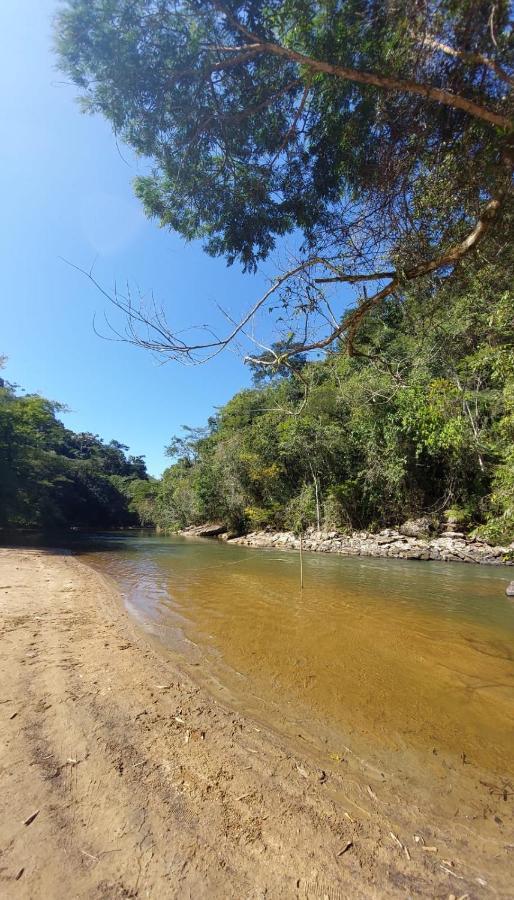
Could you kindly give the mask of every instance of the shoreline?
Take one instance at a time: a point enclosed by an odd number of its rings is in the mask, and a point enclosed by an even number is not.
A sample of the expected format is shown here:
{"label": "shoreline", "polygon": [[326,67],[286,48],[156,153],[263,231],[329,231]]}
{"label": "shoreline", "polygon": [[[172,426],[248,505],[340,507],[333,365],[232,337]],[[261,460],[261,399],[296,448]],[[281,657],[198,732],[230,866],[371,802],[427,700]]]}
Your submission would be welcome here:
{"label": "shoreline", "polygon": [[[401,794],[382,776],[348,767],[345,761],[319,764],[276,734],[216,701],[165,654],[156,652],[139,627],[128,617],[115,584],[73,556],[58,551],[0,550],[0,605],[2,612],[0,651],[0,698],[2,766],[0,773],[0,883],[3,897],[29,898],[71,896],[80,898],[131,897],[309,898],[314,896],[384,898],[412,895],[448,897],[449,893],[508,897],[512,864],[507,827],[494,820],[511,809],[480,786],[456,818],[426,818],[406,784]],[[437,846],[437,852],[424,852],[424,846]]]}
{"label": "shoreline", "polygon": [[[348,535],[335,531],[323,532],[308,528],[302,540],[303,550],[311,552],[332,553],[347,556],[450,562],[459,562],[471,564],[514,566],[514,546],[493,546],[477,538],[470,539],[457,532],[448,532],[432,537],[411,537],[393,529],[384,529],[378,533],[354,532]],[[219,536],[230,544],[267,549],[300,550],[300,539],[291,532],[256,531],[234,538],[228,538],[223,534]],[[192,529],[180,532],[185,535],[195,533],[202,535],[202,525],[194,531]]]}

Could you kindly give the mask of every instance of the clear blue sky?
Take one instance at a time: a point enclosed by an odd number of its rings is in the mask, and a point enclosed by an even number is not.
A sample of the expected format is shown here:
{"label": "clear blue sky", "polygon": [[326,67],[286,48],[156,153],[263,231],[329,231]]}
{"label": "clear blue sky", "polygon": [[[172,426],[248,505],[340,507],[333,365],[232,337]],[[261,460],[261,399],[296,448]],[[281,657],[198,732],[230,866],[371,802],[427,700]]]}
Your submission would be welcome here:
{"label": "clear blue sky", "polygon": [[0,115],[2,134],[0,241],[1,252],[0,353],[9,357],[6,375],[9,381],[68,405],[70,412],[63,417],[69,428],[94,432],[108,440],[115,438],[129,445],[133,453],[146,455],[150,472],[158,476],[167,463],[162,448],[183,424],[199,425],[238,389],[249,383],[249,376],[238,356],[227,353],[205,366],[190,369],[173,362],[162,366],[144,351],[122,344],[103,341],[92,331],[93,314],[102,317],[106,305],[89,281],[61,261],[62,256],[87,270],[95,260],[95,276],[107,286],[128,281],[146,291],[153,290],[177,323],[204,322],[211,319],[215,300],[236,311],[258,296],[265,284],[264,275],[244,276],[237,270],[206,256],[198,245],[188,245],[145,219],[130,186],[138,166],[127,149],[121,150],[129,165],[120,158],[111,130],[103,120],[82,115],[74,99],[76,91],[56,69],[51,47],[51,25],[57,0],[1,0],[0,11],[1,54],[0,59]]}

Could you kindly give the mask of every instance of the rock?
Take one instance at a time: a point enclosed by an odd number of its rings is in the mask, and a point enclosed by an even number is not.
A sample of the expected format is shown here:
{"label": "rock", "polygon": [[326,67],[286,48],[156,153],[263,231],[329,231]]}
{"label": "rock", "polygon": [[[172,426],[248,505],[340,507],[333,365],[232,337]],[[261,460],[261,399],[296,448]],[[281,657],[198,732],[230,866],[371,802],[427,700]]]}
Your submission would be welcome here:
{"label": "rock", "polygon": [[512,597],[514,597],[514,581],[511,581],[507,587],[505,592],[507,596]]}
{"label": "rock", "polygon": [[423,517],[413,520],[409,520],[402,524],[399,529],[400,534],[409,537],[415,538],[427,536],[429,535],[433,528],[432,520],[428,517]]}
{"label": "rock", "polygon": [[448,526],[457,526],[459,525],[461,521],[458,515],[450,515],[448,514],[445,516]]}
{"label": "rock", "polygon": [[192,535],[202,537],[216,537],[226,532],[228,527],[221,523],[206,523],[198,526],[191,526],[183,531],[182,534],[187,535]]}
{"label": "rock", "polygon": [[[514,560],[509,557],[509,548],[501,547],[494,547],[473,538],[468,539],[460,532],[447,532],[437,537],[428,538],[419,534],[414,537],[407,536],[393,529],[384,529],[378,534],[363,532],[344,533],[318,531],[312,527],[305,532],[303,550],[321,553],[336,553],[349,556],[407,559],[455,561],[466,563],[493,565],[514,565]],[[262,548],[274,547],[278,549],[291,550],[299,548],[299,539],[291,532],[274,533],[270,529],[266,531],[254,532],[235,539],[231,542]],[[427,517],[421,522],[421,528],[431,524],[431,520]],[[417,532],[420,524],[416,519],[415,527]],[[405,523],[409,526],[413,523]]]}

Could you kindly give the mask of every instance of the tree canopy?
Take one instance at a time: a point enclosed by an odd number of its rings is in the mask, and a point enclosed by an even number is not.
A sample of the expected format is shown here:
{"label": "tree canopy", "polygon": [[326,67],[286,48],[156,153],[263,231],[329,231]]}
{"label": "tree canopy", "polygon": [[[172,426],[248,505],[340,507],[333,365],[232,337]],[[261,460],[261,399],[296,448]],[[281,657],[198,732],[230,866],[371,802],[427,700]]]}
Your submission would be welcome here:
{"label": "tree canopy", "polygon": [[347,530],[397,525],[411,516],[430,515],[436,522],[448,517],[467,528],[477,527],[482,535],[494,542],[514,540],[514,329],[512,283],[507,270],[476,262],[459,273],[458,280],[430,293],[418,283],[401,302],[392,296],[366,320],[361,337],[361,354],[352,358],[338,351],[329,353],[324,360],[306,363],[301,370],[308,392],[293,372],[286,372],[235,395],[203,429],[189,430],[185,439],[172,441],[171,451],[180,458],[164,473],[156,498],[155,521],[168,529],[220,519],[235,531],[266,527],[295,529],[297,523]]}
{"label": "tree canopy", "polygon": [[25,394],[0,378],[0,527],[82,527],[105,528],[135,525],[145,521],[143,506],[137,506],[151,490],[144,459],[128,455],[126,446],[114,440],[107,443],[91,433],[75,433],[65,427],[58,417],[64,407],[36,394]]}
{"label": "tree canopy", "polygon": [[[275,347],[258,347],[252,358],[276,368],[303,350],[325,350],[345,338],[353,348],[363,319],[389,296],[402,296],[412,280],[452,277],[464,258],[493,237],[497,248],[508,239],[511,221],[509,192],[513,164],[511,87],[514,82],[514,39],[507,0],[439,0],[387,3],[365,0],[64,0],[57,22],[57,44],[61,65],[79,87],[84,109],[106,115],[118,136],[153,163],[153,172],[136,180],[136,190],[148,214],[188,239],[201,238],[207,251],[253,270],[285,234],[302,235],[294,264],[221,337],[208,334],[195,344],[185,342],[155,310],[149,312],[120,295],[113,298],[132,321],[128,339],[176,357],[203,358],[246,334],[249,322],[263,309],[275,314]],[[356,309],[343,315],[348,296],[336,288],[351,284],[356,289]]]}

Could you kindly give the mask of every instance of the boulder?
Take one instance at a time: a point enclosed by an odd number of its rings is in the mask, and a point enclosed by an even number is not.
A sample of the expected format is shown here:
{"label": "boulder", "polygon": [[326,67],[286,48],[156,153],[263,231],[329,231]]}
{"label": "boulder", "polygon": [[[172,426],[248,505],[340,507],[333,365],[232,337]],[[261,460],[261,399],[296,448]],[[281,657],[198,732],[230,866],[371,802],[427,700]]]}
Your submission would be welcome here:
{"label": "boulder", "polygon": [[192,535],[202,537],[216,537],[226,532],[228,527],[221,523],[207,523],[197,526],[191,526],[182,532],[185,535]]}
{"label": "boulder", "polygon": [[428,536],[433,528],[432,520],[428,517],[423,517],[416,519],[407,521],[400,526],[399,531],[404,536],[415,538]]}
{"label": "boulder", "polygon": [[505,592],[507,596],[512,597],[514,597],[514,581],[511,581],[507,587]]}

